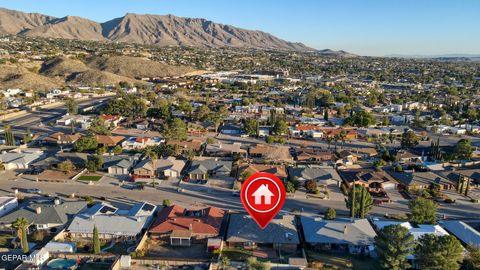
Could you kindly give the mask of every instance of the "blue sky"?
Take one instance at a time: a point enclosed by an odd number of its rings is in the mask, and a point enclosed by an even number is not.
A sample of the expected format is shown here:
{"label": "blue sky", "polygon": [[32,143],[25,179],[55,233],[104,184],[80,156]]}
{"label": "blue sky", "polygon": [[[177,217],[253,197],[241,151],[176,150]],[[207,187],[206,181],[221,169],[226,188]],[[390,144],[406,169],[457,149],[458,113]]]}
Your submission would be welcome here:
{"label": "blue sky", "polygon": [[126,13],[171,14],[187,17],[199,17],[244,28],[260,30],[271,33],[281,38],[291,41],[298,41],[318,49],[328,48],[347,51],[363,55],[414,54],[432,55],[437,54],[480,54],[480,1],[470,0],[297,0],[133,0],[0,0],[0,7],[29,12],[37,12],[59,17],[70,15],[82,16],[100,22],[122,16]]}

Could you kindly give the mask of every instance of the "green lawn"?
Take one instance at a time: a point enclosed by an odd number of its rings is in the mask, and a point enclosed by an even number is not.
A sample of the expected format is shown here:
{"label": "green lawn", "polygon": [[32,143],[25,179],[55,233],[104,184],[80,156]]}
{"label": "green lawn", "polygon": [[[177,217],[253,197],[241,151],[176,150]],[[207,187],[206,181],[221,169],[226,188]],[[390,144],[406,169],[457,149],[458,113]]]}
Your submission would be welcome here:
{"label": "green lawn", "polygon": [[347,254],[342,254],[318,252],[308,251],[308,256],[311,261],[320,263],[324,265],[323,269],[356,270],[361,270],[365,269],[374,270],[382,270],[377,260],[365,256],[359,255],[358,256]]}
{"label": "green lawn", "polygon": [[222,251],[222,255],[228,257],[230,260],[235,261],[245,261],[247,258],[252,256],[252,252],[250,251],[240,249],[230,248],[224,248]]}
{"label": "green lawn", "polygon": [[102,177],[103,176],[93,175],[83,175],[78,178],[79,181],[99,181]]}

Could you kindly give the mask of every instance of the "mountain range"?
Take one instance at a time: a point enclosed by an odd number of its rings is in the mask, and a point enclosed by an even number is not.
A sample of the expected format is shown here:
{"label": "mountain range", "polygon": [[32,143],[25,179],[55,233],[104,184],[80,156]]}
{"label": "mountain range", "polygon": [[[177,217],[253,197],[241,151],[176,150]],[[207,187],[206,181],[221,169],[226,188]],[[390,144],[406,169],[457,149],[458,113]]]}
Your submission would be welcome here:
{"label": "mountain range", "polygon": [[205,19],[197,18],[187,18],[170,15],[143,15],[128,13],[122,17],[113,19],[103,23],[99,23],[88,19],[74,16],[68,16],[61,18],[35,13],[27,13],[0,8],[0,35],[22,35],[32,37],[55,38],[112,42],[119,42],[166,46],[186,46],[206,48],[219,47],[270,49],[300,51],[316,51],[301,43],[291,42],[283,40],[265,32],[253,30],[247,30],[228,25],[216,23]]}

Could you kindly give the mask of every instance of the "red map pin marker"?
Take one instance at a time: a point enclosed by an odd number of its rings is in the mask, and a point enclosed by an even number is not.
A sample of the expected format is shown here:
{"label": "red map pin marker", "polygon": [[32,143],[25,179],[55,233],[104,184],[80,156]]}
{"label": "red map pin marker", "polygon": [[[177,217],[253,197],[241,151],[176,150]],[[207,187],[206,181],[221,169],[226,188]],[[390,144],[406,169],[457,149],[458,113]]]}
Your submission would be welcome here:
{"label": "red map pin marker", "polygon": [[244,207],[250,215],[263,230],[268,224],[277,214],[283,206],[286,198],[286,194],[283,182],[276,176],[269,173],[260,172],[252,175],[242,184],[241,194],[240,195],[242,203]]}

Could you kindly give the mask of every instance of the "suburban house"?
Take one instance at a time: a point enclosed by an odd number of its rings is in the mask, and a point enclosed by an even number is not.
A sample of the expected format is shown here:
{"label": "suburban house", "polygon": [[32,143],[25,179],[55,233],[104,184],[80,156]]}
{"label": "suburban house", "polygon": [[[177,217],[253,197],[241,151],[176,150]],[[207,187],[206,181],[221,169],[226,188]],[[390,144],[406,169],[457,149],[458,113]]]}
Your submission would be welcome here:
{"label": "suburban house", "polygon": [[123,120],[123,118],[122,116],[112,115],[102,115],[97,118],[104,121],[106,126],[110,126],[117,127],[119,123]]}
{"label": "suburban house", "polygon": [[70,115],[69,114],[62,116],[60,119],[56,120],[56,124],[62,126],[66,126],[70,127],[74,124],[74,127],[80,127],[80,128],[85,130],[89,128],[91,124],[92,116],[84,115]]}
{"label": "suburban house", "polygon": [[447,190],[454,189],[457,184],[448,179],[431,172],[418,172],[411,170],[413,171],[396,172],[392,171],[388,171],[389,174],[400,183],[399,188],[406,190],[420,190],[427,189],[433,186],[438,186],[442,190]]}
{"label": "suburban house", "polygon": [[215,158],[198,160],[193,160],[188,170],[188,174],[190,179],[197,180],[207,180],[210,176],[221,177],[225,177],[230,176],[232,168],[232,161],[222,161]]}
{"label": "suburban house", "polygon": [[330,129],[323,129],[323,133],[324,133],[323,137],[326,139],[332,139],[336,137],[338,138],[342,135],[340,134],[345,134],[345,140],[347,140],[349,141],[357,139],[357,134],[356,130],[352,129],[334,128]]}
{"label": "suburban house", "polygon": [[299,162],[334,162],[336,158],[336,156],[332,151],[328,149],[324,149],[317,147],[304,147],[300,148],[297,148],[295,151],[296,160]]}
{"label": "suburban house", "polygon": [[289,131],[292,136],[318,138],[322,138],[324,135],[324,133],[321,126],[313,125],[299,125],[292,128]]}
{"label": "suburban house", "polygon": [[216,142],[218,143],[211,144],[207,144],[205,148],[205,154],[212,156],[232,156],[236,154],[240,155],[245,156],[247,151],[246,150],[241,148],[242,144],[240,143],[224,144],[226,143]]}
{"label": "suburban house", "polygon": [[330,185],[334,185],[340,187],[342,181],[336,170],[332,167],[290,167],[288,170],[288,174],[290,179],[299,181],[303,185],[306,181],[311,180],[315,180],[317,185],[326,187]]}
{"label": "suburban house", "polygon": [[186,164],[185,160],[176,159],[175,157],[169,157],[164,159],[160,159],[156,161],[156,169],[158,177],[167,179],[170,178],[180,178],[183,170]]}
{"label": "suburban house", "polygon": [[38,230],[49,230],[53,232],[58,231],[62,228],[78,213],[85,210],[87,205],[87,201],[80,201],[64,202],[58,199],[53,201],[49,200],[32,202],[7,214],[0,218],[0,226],[10,228],[12,223],[18,218],[24,218],[28,220],[30,226],[34,226]]}
{"label": "suburban house", "polygon": [[151,146],[157,146],[164,142],[164,140],[159,137],[150,137],[152,138],[146,137],[129,137],[129,138],[125,140],[121,143],[122,148],[129,150],[138,149],[142,149]]}
{"label": "suburban house", "polygon": [[134,162],[133,158],[126,156],[108,156],[104,158],[103,168],[110,174],[113,175],[128,175],[130,172],[133,166]]}
{"label": "suburban house", "polygon": [[422,161],[422,155],[419,155],[407,150],[399,150],[396,155],[396,161],[397,159],[399,163],[417,163]]}
{"label": "suburban house", "polygon": [[135,165],[133,169],[133,173],[132,177],[134,180],[138,178],[152,178],[156,177],[156,168],[154,168],[154,163],[149,159],[145,159],[140,161],[136,164]]}
{"label": "suburban house", "polygon": [[186,208],[176,205],[165,208],[161,211],[148,232],[152,238],[167,238],[171,246],[190,246],[192,242],[200,242],[205,241],[209,238],[218,237],[220,232],[225,213],[223,210],[215,207],[204,207],[194,206]]}
{"label": "suburban house", "polygon": [[61,132],[55,132],[57,133],[50,134],[46,134],[42,135],[35,139],[34,140],[35,143],[42,145],[59,145],[61,146],[72,145],[78,140],[82,137],[79,134],[67,135]]}
{"label": "suburban house", "polygon": [[18,207],[18,199],[15,197],[0,197],[0,217],[4,216]]}
{"label": "suburban house", "polygon": [[105,146],[106,147],[113,147],[119,144],[126,138],[122,136],[114,136],[100,135],[96,135],[95,137],[98,144],[101,147]]}
{"label": "suburban house", "polygon": [[453,220],[445,220],[438,223],[451,234],[461,240],[464,245],[468,246],[472,246],[480,248],[480,230],[478,229],[480,224],[479,222],[471,221],[472,222],[467,221]]}
{"label": "suburban house", "polygon": [[382,192],[385,190],[392,190],[396,188],[397,182],[387,172],[383,171],[378,171],[371,169],[359,169],[361,170],[354,169],[349,170],[338,170],[339,174],[342,178],[347,187],[350,188],[353,186],[353,181],[357,185],[361,185],[367,188],[370,192],[377,193]]}
{"label": "suburban house", "polygon": [[5,170],[26,169],[30,167],[32,163],[34,163],[39,160],[41,160],[45,156],[43,151],[32,150],[28,150],[22,151],[15,150],[8,152],[4,152],[0,154],[0,161],[4,166]]}
{"label": "suburban house", "polygon": [[221,127],[220,131],[222,134],[231,135],[240,135],[244,133],[244,131],[242,127],[237,125],[231,124],[226,124]]}
{"label": "suburban house", "polygon": [[358,219],[352,220],[348,219],[326,220],[319,218],[304,216],[300,218],[303,230],[303,235],[308,247],[317,250],[322,250],[342,252],[347,252],[353,254],[370,254],[374,249],[374,240],[376,233],[367,219]]}
{"label": "suburban house", "polygon": [[183,151],[181,152],[189,151],[193,151],[198,153],[201,151],[205,141],[193,139],[191,140],[184,141],[176,140],[170,140],[166,143],[169,145],[177,145]]}
{"label": "suburban house", "polygon": [[293,162],[293,158],[290,153],[289,147],[280,145],[257,144],[257,145],[249,149],[249,156],[254,159],[261,161],[269,161],[281,163],[282,162]]}
{"label": "suburban house", "polygon": [[273,174],[280,178],[282,180],[286,180],[287,178],[287,172],[284,165],[274,165],[256,164],[242,163],[238,165],[237,175],[237,179],[241,180],[242,181],[247,179],[244,179],[244,178],[258,172],[265,172]]}
{"label": "suburban house", "polygon": [[249,215],[237,214],[231,214],[230,217],[227,233],[225,240],[228,247],[237,248],[241,248],[249,250],[255,250],[259,248],[263,250],[267,249],[271,249],[279,251],[283,253],[293,253],[297,251],[300,243],[299,237],[294,216],[290,215],[278,216],[273,219],[272,220],[265,229],[261,229],[255,221]]}
{"label": "suburban house", "polygon": [[66,230],[67,234],[73,238],[92,238],[94,226],[97,226],[100,239],[134,239],[145,232],[150,225],[153,219],[153,215],[156,210],[156,206],[147,202],[135,203],[130,209],[119,209],[111,205],[104,203],[100,203],[96,204],[83,213],[76,215]]}

